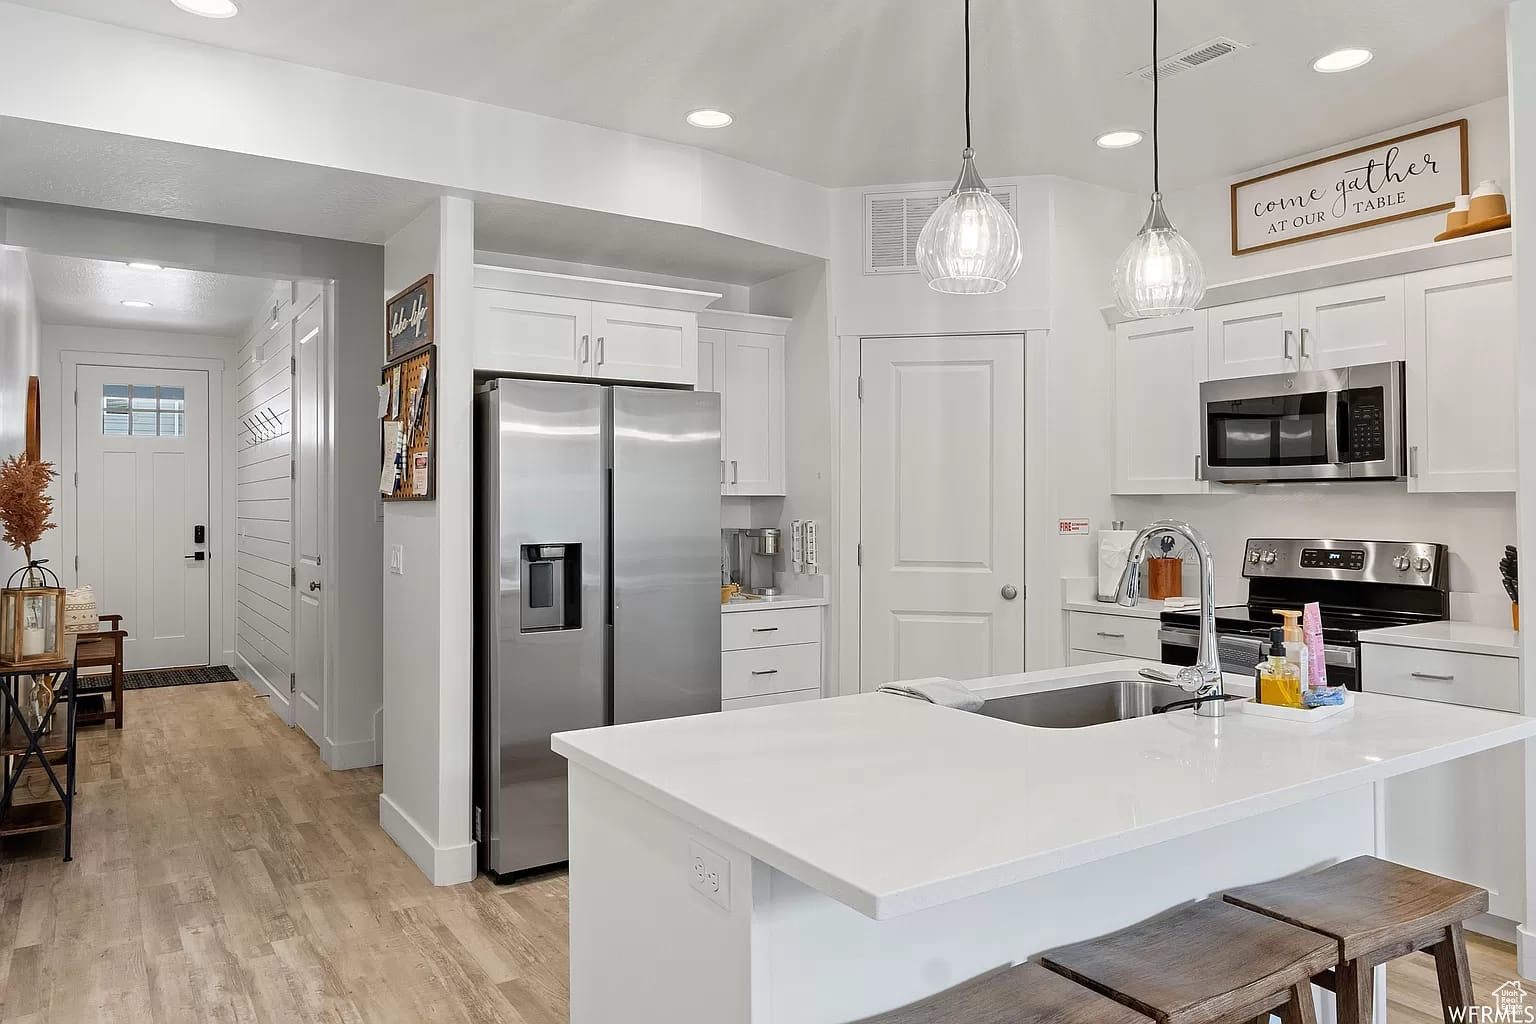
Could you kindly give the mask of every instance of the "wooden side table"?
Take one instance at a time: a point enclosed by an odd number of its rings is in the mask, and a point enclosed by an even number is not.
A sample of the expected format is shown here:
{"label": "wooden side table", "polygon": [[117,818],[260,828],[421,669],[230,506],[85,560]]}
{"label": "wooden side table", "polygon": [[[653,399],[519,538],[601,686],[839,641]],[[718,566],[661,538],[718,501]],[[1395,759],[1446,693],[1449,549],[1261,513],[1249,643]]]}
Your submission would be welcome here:
{"label": "wooden side table", "polygon": [[[0,666],[0,693],[3,697],[4,713],[0,720],[0,762],[3,766],[4,788],[0,798],[0,837],[63,829],[64,837],[64,861],[71,861],[72,824],[76,769],[76,677],[74,637],[67,636],[60,661],[19,666]],[[59,800],[13,805],[16,786],[34,757],[44,771]],[[34,676],[46,677],[54,694],[43,720],[50,729],[33,728],[23,710]],[[64,754],[65,781],[61,782],[51,759]]]}

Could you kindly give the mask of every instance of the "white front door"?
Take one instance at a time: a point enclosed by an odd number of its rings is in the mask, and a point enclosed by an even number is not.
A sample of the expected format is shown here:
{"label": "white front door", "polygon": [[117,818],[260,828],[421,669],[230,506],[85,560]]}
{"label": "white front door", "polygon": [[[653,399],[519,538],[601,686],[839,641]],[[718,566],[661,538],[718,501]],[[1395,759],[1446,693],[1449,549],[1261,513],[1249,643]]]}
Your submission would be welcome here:
{"label": "white front door", "polygon": [[208,378],[206,370],[81,365],[76,369],[78,582],[94,588],[100,613],[123,615],[125,664],[129,669],[208,665],[210,658],[210,560]]}
{"label": "white front door", "polygon": [[295,398],[294,415],[295,499],[293,504],[296,601],[293,697],[295,723],[318,745],[322,744],[325,634],[324,593],[325,579],[321,555],[321,502],[322,460],[325,452],[323,394],[324,299],[322,295],[300,314],[295,324]]}
{"label": "white front door", "polygon": [[861,344],[862,405],[861,410],[861,689],[868,691],[893,680],[935,676],[966,679],[1024,670],[1024,356],[1022,335],[1002,336],[866,339]]}

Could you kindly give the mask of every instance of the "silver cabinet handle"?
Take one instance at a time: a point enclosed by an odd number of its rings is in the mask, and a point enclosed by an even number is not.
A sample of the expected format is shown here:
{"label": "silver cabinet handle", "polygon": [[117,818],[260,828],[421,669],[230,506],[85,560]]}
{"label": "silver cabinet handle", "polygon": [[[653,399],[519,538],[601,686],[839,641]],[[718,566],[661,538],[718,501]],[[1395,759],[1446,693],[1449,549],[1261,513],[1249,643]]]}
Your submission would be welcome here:
{"label": "silver cabinet handle", "polygon": [[778,631],[779,627],[754,627],[750,632],[757,633],[769,633]]}
{"label": "silver cabinet handle", "polygon": [[583,334],[580,339],[577,348],[577,359],[579,364],[585,364],[588,360],[590,345],[590,335]]}
{"label": "silver cabinet handle", "polygon": [[1410,674],[1412,678],[1431,681],[1440,681],[1445,682],[1454,681],[1455,675],[1439,674],[1418,672],[1414,672]]}
{"label": "silver cabinet handle", "polygon": [[1418,446],[1411,446],[1408,451],[1408,474],[1410,478],[1417,478],[1419,471],[1418,463],[1419,461],[1418,456],[1419,450]]}
{"label": "silver cabinet handle", "polygon": [[605,340],[603,336],[598,336],[596,343],[596,365],[602,365],[605,361]]}
{"label": "silver cabinet handle", "polygon": [[769,670],[753,670],[750,675],[757,676],[766,676],[778,674],[778,669],[771,669]]}
{"label": "silver cabinet handle", "polygon": [[1300,330],[1300,341],[1298,359],[1298,363],[1304,361],[1306,357],[1307,341],[1309,329],[1303,326]]}
{"label": "silver cabinet handle", "polygon": [[1194,478],[1197,482],[1203,479],[1203,456],[1197,453],[1194,458],[1195,469],[1194,474]]}
{"label": "silver cabinet handle", "polygon": [[1125,639],[1125,633],[1113,633],[1100,631],[1095,634],[1099,637],[1109,639]]}
{"label": "silver cabinet handle", "polygon": [[725,460],[720,460],[720,481],[721,485],[724,485],[726,481],[725,476]]}
{"label": "silver cabinet handle", "polygon": [[731,460],[730,464],[731,468],[731,484],[736,485],[739,481],[739,468],[737,460]]}
{"label": "silver cabinet handle", "polygon": [[1294,332],[1288,329],[1283,331],[1283,356],[1286,361],[1292,360],[1291,347],[1294,336]]}

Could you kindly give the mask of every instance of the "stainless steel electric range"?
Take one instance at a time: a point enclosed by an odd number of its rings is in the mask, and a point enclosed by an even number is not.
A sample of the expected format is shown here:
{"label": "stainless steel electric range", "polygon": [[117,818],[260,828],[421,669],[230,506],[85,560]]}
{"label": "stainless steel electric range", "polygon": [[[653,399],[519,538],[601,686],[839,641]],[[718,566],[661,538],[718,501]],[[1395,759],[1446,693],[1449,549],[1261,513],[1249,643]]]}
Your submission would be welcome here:
{"label": "stainless steel electric range", "polygon": [[[1270,630],[1280,625],[1279,610],[1300,610],[1307,601],[1320,603],[1329,684],[1359,690],[1359,635],[1367,630],[1448,618],[1447,552],[1445,546],[1435,543],[1314,539],[1251,539],[1246,544],[1242,574],[1249,582],[1248,605],[1217,609],[1217,629],[1220,658],[1225,671],[1250,673],[1263,658]],[[1193,665],[1198,643],[1198,612],[1164,612],[1160,618],[1161,658],[1170,665]]]}

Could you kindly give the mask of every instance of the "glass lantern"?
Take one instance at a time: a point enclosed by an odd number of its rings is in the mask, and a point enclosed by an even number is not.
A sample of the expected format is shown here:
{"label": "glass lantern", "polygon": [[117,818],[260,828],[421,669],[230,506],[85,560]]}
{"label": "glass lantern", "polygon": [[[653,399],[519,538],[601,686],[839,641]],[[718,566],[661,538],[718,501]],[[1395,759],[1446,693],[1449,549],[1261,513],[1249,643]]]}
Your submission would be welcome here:
{"label": "glass lantern", "polygon": [[36,562],[12,575],[0,596],[0,665],[23,666],[61,661],[63,657],[63,628],[65,616],[65,591],[54,574]]}

